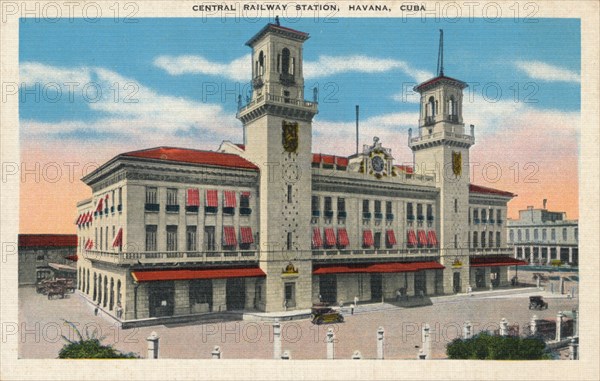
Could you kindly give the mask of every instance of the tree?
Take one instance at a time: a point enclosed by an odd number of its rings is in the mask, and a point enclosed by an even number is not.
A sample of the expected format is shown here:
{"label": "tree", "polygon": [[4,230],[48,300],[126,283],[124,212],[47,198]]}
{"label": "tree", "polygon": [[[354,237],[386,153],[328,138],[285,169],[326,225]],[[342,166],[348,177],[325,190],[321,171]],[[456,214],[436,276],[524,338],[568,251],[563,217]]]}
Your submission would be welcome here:
{"label": "tree", "polygon": [[542,339],[531,337],[523,338],[511,336],[494,336],[487,333],[483,333],[466,340],[458,338],[449,343],[446,350],[448,358],[453,359],[469,359],[492,360],[530,360],[551,359],[552,357],[546,349],[545,343]]}
{"label": "tree", "polygon": [[76,326],[72,322],[64,321],[72,327],[78,338],[77,340],[72,340],[64,336],[62,336],[68,343],[63,346],[59,353],[59,358],[64,359],[77,359],[92,358],[115,359],[121,358],[130,359],[139,358],[139,356],[133,353],[122,353],[110,346],[101,344],[101,338],[96,338],[96,334],[95,331],[90,335],[87,331],[85,339]]}

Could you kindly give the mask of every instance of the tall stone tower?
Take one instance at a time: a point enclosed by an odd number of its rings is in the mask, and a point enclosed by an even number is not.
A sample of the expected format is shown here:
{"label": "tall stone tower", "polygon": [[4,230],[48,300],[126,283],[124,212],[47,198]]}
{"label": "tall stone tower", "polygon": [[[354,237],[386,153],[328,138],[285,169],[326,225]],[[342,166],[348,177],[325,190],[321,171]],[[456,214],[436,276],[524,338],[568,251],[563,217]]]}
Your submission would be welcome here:
{"label": "tall stone tower", "polygon": [[469,209],[469,149],[474,143],[473,127],[470,128],[470,134],[466,133],[462,113],[463,89],[467,87],[467,83],[445,76],[443,72],[443,40],[440,36],[440,56],[437,76],[415,87],[415,91],[420,93],[420,112],[418,136],[413,136],[409,133],[409,146],[414,153],[415,171],[424,174],[435,173],[439,194],[437,214],[441,262],[444,266],[444,293],[463,292],[468,287],[469,277],[468,217]]}
{"label": "tall stone tower", "polygon": [[308,34],[281,26],[277,23],[267,25],[246,43],[252,50],[252,97],[246,106],[240,107],[237,117],[243,124],[245,140],[245,157],[260,167],[260,230],[259,234],[260,254],[260,266],[267,275],[264,290],[260,290],[262,301],[260,308],[266,311],[280,311],[284,309],[305,309],[311,306],[312,273],[310,223],[311,203],[312,120],[317,112],[317,102],[304,101],[304,83],[302,61],[303,43],[309,38]]}

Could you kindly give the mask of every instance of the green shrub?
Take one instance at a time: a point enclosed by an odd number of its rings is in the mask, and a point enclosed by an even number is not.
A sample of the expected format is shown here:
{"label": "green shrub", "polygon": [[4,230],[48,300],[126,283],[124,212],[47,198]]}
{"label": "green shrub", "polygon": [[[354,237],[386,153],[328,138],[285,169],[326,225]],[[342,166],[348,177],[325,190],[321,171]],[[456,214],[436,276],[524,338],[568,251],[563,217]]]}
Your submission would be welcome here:
{"label": "green shrub", "polygon": [[87,331],[85,339],[74,323],[64,321],[72,327],[78,338],[77,340],[71,340],[63,335],[63,337],[68,343],[63,346],[59,353],[59,358],[64,359],[101,359],[113,359],[124,358],[126,359],[139,358],[139,356],[133,353],[122,353],[110,346],[101,344],[101,339],[95,337],[95,333],[90,335]]}
{"label": "green shrub", "polygon": [[550,354],[546,351],[546,346],[543,340],[536,338],[524,338],[509,336],[493,336],[486,333],[482,333],[469,339],[465,340],[459,338],[454,340],[447,345],[446,351],[448,358],[453,359],[503,360],[526,360],[547,359],[551,358]]}

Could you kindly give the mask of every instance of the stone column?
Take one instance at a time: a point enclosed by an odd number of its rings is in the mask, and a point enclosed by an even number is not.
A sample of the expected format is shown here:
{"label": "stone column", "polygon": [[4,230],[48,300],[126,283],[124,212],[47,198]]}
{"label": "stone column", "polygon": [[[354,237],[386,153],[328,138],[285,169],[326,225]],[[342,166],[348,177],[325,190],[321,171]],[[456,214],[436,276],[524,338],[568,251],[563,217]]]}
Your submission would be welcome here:
{"label": "stone column", "polygon": [[556,252],[557,259],[561,260],[561,251],[560,246],[558,246],[555,248]]}
{"label": "stone column", "polygon": [[159,355],[159,337],[156,332],[152,331],[150,336],[146,339],[147,341],[147,359],[158,359]]}
{"label": "stone column", "polygon": [[561,337],[562,331],[561,333],[562,324],[562,320],[564,316],[561,310],[557,313],[556,320],[556,334],[555,339],[558,343],[561,340],[562,336]]}
{"label": "stone column", "polygon": [[577,360],[578,358],[578,338],[572,337],[569,346],[569,360]]}
{"label": "stone column", "polygon": [[560,278],[559,288],[559,292],[561,295],[564,294],[564,278],[562,275]]}
{"label": "stone column", "polygon": [[275,322],[274,324],[273,322],[273,358],[276,359],[280,359],[281,357],[282,346],[281,341],[281,327],[279,322]]}
{"label": "stone column", "polygon": [[547,252],[547,262],[548,266],[550,264],[552,260],[551,253],[551,247],[548,247],[546,248]]}
{"label": "stone column", "polygon": [[213,349],[212,353],[211,351],[212,359],[221,359],[222,352],[219,346],[215,346]]}
{"label": "stone column", "polygon": [[499,330],[500,336],[508,336],[508,321],[504,318],[502,318],[500,322],[500,328]]}
{"label": "stone column", "polygon": [[536,286],[539,290],[541,287],[541,280],[540,276],[537,276],[536,279]]}
{"label": "stone column", "polygon": [[570,247],[568,248],[569,252],[569,262],[572,263],[573,261],[572,249],[574,248]]}
{"label": "stone column", "polygon": [[515,244],[514,249],[514,258],[518,258],[518,248]]}
{"label": "stone column", "polygon": [[533,246],[530,246],[530,263],[534,263],[534,253]]}
{"label": "stone column", "polygon": [[384,331],[383,327],[380,326],[377,331],[377,359],[383,360],[384,358]]}
{"label": "stone column", "polygon": [[334,336],[333,329],[329,328],[326,333],[327,351],[326,350],[328,360],[333,360],[334,358]]}
{"label": "stone column", "polygon": [[471,338],[472,336],[472,325],[470,321],[468,321],[464,323],[463,330],[463,339],[465,339],[466,340]]}

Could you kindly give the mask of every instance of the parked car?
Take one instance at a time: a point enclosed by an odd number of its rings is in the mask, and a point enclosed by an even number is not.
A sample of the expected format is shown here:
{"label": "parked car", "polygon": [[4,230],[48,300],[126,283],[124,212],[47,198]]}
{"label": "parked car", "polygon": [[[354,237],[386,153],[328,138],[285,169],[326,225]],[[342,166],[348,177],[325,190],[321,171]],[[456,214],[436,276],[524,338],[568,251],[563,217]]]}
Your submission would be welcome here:
{"label": "parked car", "polygon": [[530,309],[536,309],[540,310],[549,308],[548,307],[548,303],[543,300],[542,296],[530,296],[529,310]]}
{"label": "parked car", "polygon": [[334,323],[340,323],[344,321],[344,318],[340,311],[329,306],[322,304],[315,304],[311,309],[311,320],[313,324]]}

